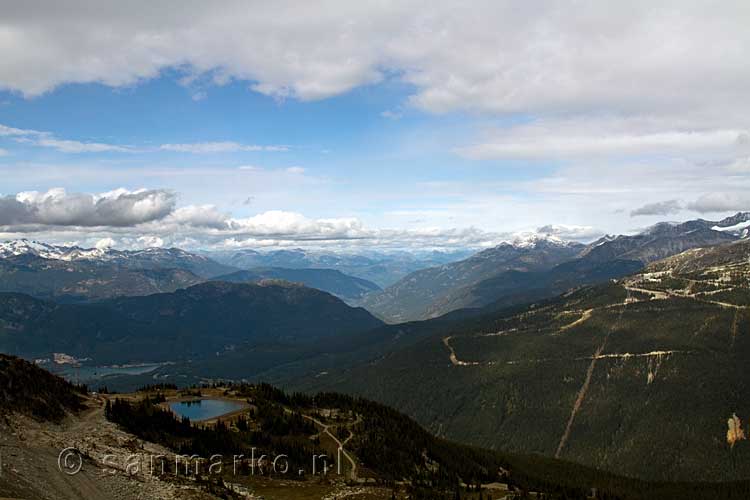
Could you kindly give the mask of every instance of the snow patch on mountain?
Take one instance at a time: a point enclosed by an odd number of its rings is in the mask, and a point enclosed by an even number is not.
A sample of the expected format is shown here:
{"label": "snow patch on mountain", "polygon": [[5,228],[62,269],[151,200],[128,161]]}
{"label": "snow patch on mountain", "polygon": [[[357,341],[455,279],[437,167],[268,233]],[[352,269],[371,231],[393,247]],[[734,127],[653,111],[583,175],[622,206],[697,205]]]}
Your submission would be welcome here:
{"label": "snow patch on mountain", "polygon": [[747,231],[741,231],[743,230],[747,230],[747,228],[750,228],[750,221],[744,221],[746,222],[741,222],[731,226],[722,227],[717,225],[712,227],[711,229],[716,231],[727,232],[742,232],[747,233]]}
{"label": "snow patch on mountain", "polygon": [[158,260],[162,258],[173,258],[177,257],[194,261],[209,261],[207,257],[197,255],[175,248],[152,248],[130,251],[113,249],[109,247],[93,248],[83,248],[76,246],[70,246],[54,245],[26,239],[20,239],[0,243],[0,258],[7,258],[12,256],[31,255],[46,259],[68,261],[100,261],[113,262],[144,258],[151,260]]}

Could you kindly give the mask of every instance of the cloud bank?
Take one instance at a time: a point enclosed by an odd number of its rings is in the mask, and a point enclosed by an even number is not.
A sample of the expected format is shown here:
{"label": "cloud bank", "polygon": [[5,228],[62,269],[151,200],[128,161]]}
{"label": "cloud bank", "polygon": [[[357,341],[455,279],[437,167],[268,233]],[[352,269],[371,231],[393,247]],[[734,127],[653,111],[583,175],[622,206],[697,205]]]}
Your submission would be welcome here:
{"label": "cloud bank", "polygon": [[[154,189],[127,190],[121,189],[99,194],[69,193],[59,187],[45,192],[24,192],[0,197],[0,238],[27,236],[64,242],[73,240],[91,245],[142,247],[172,245],[194,248],[220,248],[310,245],[325,246],[361,246],[385,248],[482,248],[513,240],[515,234],[487,231],[476,228],[451,228],[425,227],[414,229],[386,229],[369,227],[356,217],[310,218],[296,212],[270,210],[248,217],[233,217],[211,205],[176,206],[177,196],[173,191]],[[563,226],[549,226],[538,229],[539,233],[573,239],[591,239],[602,233],[587,227]]]}
{"label": "cloud bank", "polygon": [[[166,68],[178,68],[187,84],[200,79],[219,84],[232,80],[246,81],[252,90],[281,99],[313,100],[339,95],[357,87],[395,76],[415,87],[410,104],[435,113],[460,110],[487,112],[550,111],[566,112],[598,109],[668,111],[720,108],[716,111],[734,113],[745,98],[750,69],[747,63],[750,35],[746,27],[750,6],[742,0],[723,2],[720,9],[710,2],[659,2],[637,1],[625,3],[533,1],[521,5],[512,1],[478,1],[469,9],[444,0],[368,3],[331,0],[313,4],[285,1],[248,4],[240,0],[223,2],[220,9],[208,2],[190,1],[92,3],[79,0],[62,4],[33,1],[4,6],[0,50],[0,86],[33,97],[70,82],[96,82],[118,87],[157,77]],[[705,100],[709,86],[712,98]]]}

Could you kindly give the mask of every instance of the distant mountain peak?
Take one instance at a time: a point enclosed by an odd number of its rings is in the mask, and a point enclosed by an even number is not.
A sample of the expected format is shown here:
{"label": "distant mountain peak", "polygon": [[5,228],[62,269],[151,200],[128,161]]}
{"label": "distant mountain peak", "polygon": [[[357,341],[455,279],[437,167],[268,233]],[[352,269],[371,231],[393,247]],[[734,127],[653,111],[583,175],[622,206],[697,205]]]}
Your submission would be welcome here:
{"label": "distant mountain peak", "polygon": [[11,256],[26,255],[30,254],[45,258],[56,259],[60,259],[64,253],[64,247],[60,247],[53,245],[33,240],[23,238],[0,243],[0,257],[6,258]]}
{"label": "distant mountain peak", "polygon": [[565,246],[569,243],[557,236],[545,233],[531,232],[522,232],[514,234],[511,244],[519,248],[536,248],[537,246],[545,244],[559,246]]}
{"label": "distant mountain peak", "polygon": [[735,235],[743,239],[747,238],[750,234],[750,212],[739,212],[736,214],[726,218],[716,223],[716,224],[710,228],[715,231],[730,233]]}
{"label": "distant mountain peak", "polygon": [[5,259],[16,257],[34,257],[42,259],[68,262],[103,263],[134,269],[184,269],[204,277],[211,277],[235,271],[236,268],[220,264],[205,256],[199,255],[176,248],[160,248],[155,247],[136,250],[119,250],[111,248],[83,248],[76,246],[55,245],[26,239],[18,239],[0,243],[0,258]]}
{"label": "distant mountain peak", "polygon": [[102,261],[139,256],[156,256],[167,255],[206,261],[207,257],[198,255],[176,248],[168,248],[152,247],[135,250],[119,250],[111,248],[84,248],[77,246],[56,245],[23,238],[22,239],[12,240],[0,243],[0,257],[5,258],[20,255],[34,255],[45,259],[70,261],[81,260],[98,260]]}

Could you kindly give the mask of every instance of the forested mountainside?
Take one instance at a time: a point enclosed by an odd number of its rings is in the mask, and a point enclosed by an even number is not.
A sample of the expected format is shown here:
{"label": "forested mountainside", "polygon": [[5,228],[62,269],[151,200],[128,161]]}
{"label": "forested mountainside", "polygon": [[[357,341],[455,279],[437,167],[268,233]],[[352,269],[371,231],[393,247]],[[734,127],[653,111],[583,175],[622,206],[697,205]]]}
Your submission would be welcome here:
{"label": "forested mountainside", "polygon": [[[119,498],[215,500],[265,497],[292,500],[354,496],[370,499],[429,499],[434,500],[532,497],[554,499],[608,498],[613,500],[742,498],[750,489],[750,482],[712,483],[656,483],[630,479],[561,460],[489,450],[455,443],[430,434],[410,418],[382,404],[336,393],[290,394],[266,384],[218,384],[180,390],[170,383],[148,386],[129,394],[88,393],[85,388],[76,387],[21,359],[0,355],[0,382],[5,398],[0,406],[4,470],[0,477],[0,492],[30,499]],[[197,422],[178,417],[171,409],[176,405],[200,405],[205,400],[233,402],[242,409]]]}
{"label": "forested mountainside", "polygon": [[23,294],[0,294],[0,351],[29,357],[45,357],[54,352],[64,353],[79,358],[92,358],[94,362],[102,364],[131,362],[184,360],[210,357],[222,352],[261,346],[295,349],[293,356],[314,348],[318,339],[350,335],[377,327],[382,323],[363,309],[350,307],[330,294],[298,285],[274,282],[251,284],[208,282],[174,292],[140,297],[121,298],[90,305],[63,305],[42,301]]}
{"label": "forested mountainside", "polygon": [[727,420],[736,415],[744,427],[750,412],[746,371],[750,357],[750,241],[744,240],[706,249],[692,250],[648,266],[644,271],[616,282],[585,288],[531,306],[448,323],[431,337],[345,372],[336,372],[311,382],[313,386],[358,393],[376,399],[406,412],[438,435],[470,443],[561,458],[628,475],[657,480],[731,480],[750,477],[750,445],[743,439],[732,444],[727,442]]}
{"label": "forested mountainside", "polygon": [[431,318],[450,311],[435,306],[447,300],[454,292],[506,271],[532,272],[548,269],[560,263],[571,259],[584,248],[579,244],[564,242],[554,238],[537,238],[526,241],[505,243],[493,248],[482,251],[464,260],[414,272],[380,292],[371,294],[363,301],[363,306],[385,320],[394,323]]}
{"label": "forested mountainside", "polygon": [[257,282],[266,279],[272,279],[300,283],[306,286],[327,292],[348,301],[356,301],[362,298],[366,294],[380,290],[379,286],[367,280],[347,275],[339,271],[331,269],[321,269],[307,268],[299,269],[270,267],[268,268],[253,268],[232,273],[213,278],[218,281],[237,282]]}
{"label": "forested mountainside", "polygon": [[0,292],[14,292],[28,294],[39,298],[70,303],[93,301],[122,296],[134,296],[173,291],[202,282],[204,280],[187,270],[170,268],[166,269],[133,269],[106,262],[80,261],[69,261],[42,258],[34,255],[20,255],[0,259]]}

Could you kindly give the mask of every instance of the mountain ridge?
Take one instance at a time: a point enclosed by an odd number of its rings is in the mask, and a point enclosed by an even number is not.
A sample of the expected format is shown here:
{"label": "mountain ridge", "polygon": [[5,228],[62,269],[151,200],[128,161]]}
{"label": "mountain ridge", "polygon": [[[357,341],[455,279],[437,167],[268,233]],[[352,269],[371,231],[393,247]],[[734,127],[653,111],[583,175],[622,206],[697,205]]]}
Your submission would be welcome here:
{"label": "mountain ridge", "polygon": [[374,291],[379,291],[380,287],[374,283],[364,279],[350,276],[340,271],[331,269],[303,268],[299,269],[275,267],[261,267],[242,270],[212,278],[216,281],[243,282],[255,282],[265,279],[276,279],[301,283],[309,287],[325,291],[345,300],[356,301],[360,299],[365,295]]}
{"label": "mountain ridge", "polygon": [[0,293],[0,351],[31,358],[47,357],[54,352],[65,353],[76,358],[92,358],[92,362],[102,364],[119,364],[131,362],[159,362],[210,357],[219,352],[265,344],[296,347],[293,356],[320,348],[315,346],[320,339],[351,334],[377,327],[383,324],[363,309],[349,307],[339,299],[325,292],[295,284],[268,281],[259,284],[206,282],[172,292],[136,297],[122,297],[85,305],[51,303],[18,293]]}
{"label": "mountain ridge", "polygon": [[[563,242],[557,238],[537,237],[521,244],[505,243],[483,251],[457,263],[415,272],[379,293],[375,293],[365,297],[363,304],[380,317],[392,322],[434,318],[459,309],[480,308],[496,303],[498,308],[554,296],[574,287],[619,278],[636,271],[649,263],[681,252],[688,249],[723,244],[743,238],[744,229],[734,229],[738,225],[750,220],[750,212],[741,212],[720,221],[694,220],[681,223],[658,223],[634,235],[607,235],[587,245]],[[502,253],[509,249],[533,251],[546,246],[578,250],[559,253],[557,262],[551,259],[536,266],[519,265],[511,259],[503,260]],[[454,272],[440,283],[438,276],[448,268]],[[490,266],[483,265],[484,260],[490,261]],[[498,265],[492,266],[493,257]]]}

